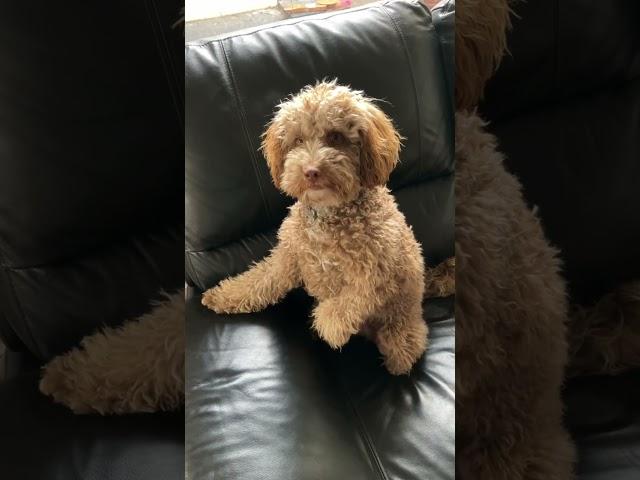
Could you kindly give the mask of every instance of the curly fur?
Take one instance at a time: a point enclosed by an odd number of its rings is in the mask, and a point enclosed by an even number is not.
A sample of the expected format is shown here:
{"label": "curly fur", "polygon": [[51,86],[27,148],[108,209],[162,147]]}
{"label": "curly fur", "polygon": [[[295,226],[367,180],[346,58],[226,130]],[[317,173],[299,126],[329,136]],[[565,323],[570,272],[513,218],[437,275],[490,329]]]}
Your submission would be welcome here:
{"label": "curly fur", "polygon": [[506,32],[509,27],[509,2],[505,0],[460,0],[456,12],[456,212],[456,257],[457,263],[456,328],[456,478],[486,480],[567,480],[571,478],[575,451],[562,423],[561,388],[568,356],[566,336],[567,300],[557,252],[546,240],[538,218],[526,206],[518,180],[504,169],[495,137],[486,132],[484,123],[475,112],[485,84],[497,67],[506,49]]}
{"label": "curly fur", "polygon": [[184,354],[185,350],[184,313],[184,291],[179,291],[154,306],[150,312],[117,328],[107,328],[82,340],[80,347],[55,358],[43,368],[40,390],[76,413],[118,414],[179,409],[184,403]]}
{"label": "curly fur", "polygon": [[[314,309],[312,328],[333,348],[341,348],[353,334],[364,333],[377,343],[389,373],[406,375],[427,348],[427,327],[422,314],[422,301],[425,291],[425,271],[421,248],[388,190],[384,186],[398,160],[401,138],[388,117],[363,94],[332,81],[310,86],[280,105],[264,135],[262,147],[275,185],[297,200],[278,231],[278,243],[268,256],[241,275],[227,279],[203,294],[202,303],[218,313],[238,313],[259,311],[277,302],[291,289],[302,285],[318,302]],[[433,281],[433,290],[446,288],[446,281]],[[439,273],[448,273],[451,283],[453,263]]]}
{"label": "curly fur", "polygon": [[506,33],[511,26],[510,18],[511,10],[509,0],[459,0],[455,15],[456,26],[455,33],[455,54],[456,76],[455,85],[456,107],[457,111],[473,110],[482,98],[483,91],[486,83],[496,70],[507,49]]}
{"label": "curly fur", "polygon": [[456,333],[456,423],[457,479],[572,479],[573,446],[562,424],[560,391],[567,362],[572,374],[593,373],[615,373],[640,364],[640,332],[635,322],[640,318],[640,285],[636,282],[622,287],[590,307],[568,307],[565,284],[560,274],[557,253],[545,239],[539,220],[525,205],[519,182],[504,169],[495,138],[486,132],[485,125],[475,112],[486,82],[497,67],[506,49],[506,32],[510,26],[508,0],[459,0],[456,18],[456,239],[457,272]]}
{"label": "curly fur", "polygon": [[461,479],[513,480],[522,479],[570,479],[574,451],[562,424],[562,408],[560,393],[567,356],[565,326],[567,307],[564,283],[560,275],[557,253],[546,241],[538,218],[526,207],[518,181],[504,169],[495,138],[485,131],[483,122],[477,115],[460,113],[456,117],[456,259],[457,263],[456,322],[456,454],[458,474]]}

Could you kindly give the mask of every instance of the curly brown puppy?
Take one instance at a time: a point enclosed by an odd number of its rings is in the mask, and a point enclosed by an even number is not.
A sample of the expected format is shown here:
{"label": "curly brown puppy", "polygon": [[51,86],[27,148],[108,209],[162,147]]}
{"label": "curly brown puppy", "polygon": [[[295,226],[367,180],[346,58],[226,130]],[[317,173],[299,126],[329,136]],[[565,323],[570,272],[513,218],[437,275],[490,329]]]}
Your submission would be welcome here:
{"label": "curly brown puppy", "polygon": [[475,111],[485,83],[495,70],[506,48],[506,30],[509,25],[509,3],[505,0],[460,0],[456,12],[456,251],[457,261],[456,334],[456,478],[463,480],[567,480],[572,478],[573,446],[562,422],[562,404],[560,394],[568,352],[566,336],[567,304],[565,288],[556,251],[546,239],[536,214],[527,208],[518,180],[505,170],[495,137],[486,131],[485,124]]}
{"label": "curly brown puppy", "polygon": [[425,271],[421,248],[385,185],[399,158],[401,138],[390,119],[361,92],[339,85],[333,81],[309,86],[279,106],[263,137],[262,147],[275,185],[297,201],[280,227],[277,245],[266,258],[241,275],[227,279],[203,294],[202,303],[218,313],[239,313],[259,311],[277,302],[291,289],[302,285],[318,302],[313,312],[313,329],[333,348],[341,348],[353,334],[364,333],[377,343],[389,373],[406,375],[427,348],[427,326],[422,315],[422,300],[425,293]]}

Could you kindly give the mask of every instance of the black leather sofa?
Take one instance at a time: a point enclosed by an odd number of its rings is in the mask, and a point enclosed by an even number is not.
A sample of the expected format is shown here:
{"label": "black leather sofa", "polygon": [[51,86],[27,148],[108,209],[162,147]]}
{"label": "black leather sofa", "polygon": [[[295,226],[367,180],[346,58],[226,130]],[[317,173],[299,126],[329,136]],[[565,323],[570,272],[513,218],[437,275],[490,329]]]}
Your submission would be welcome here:
{"label": "black leather sofa", "polygon": [[0,285],[0,336],[8,348],[5,380],[0,382],[0,477],[7,480],[175,479],[184,477],[184,446],[183,413],[118,417],[76,416],[39,393],[37,388],[41,364],[75,345],[82,336],[104,325],[115,325],[146,310],[161,289],[174,290],[183,284],[183,54],[183,32],[170,29],[180,12],[178,1],[115,1],[98,8],[88,3],[57,3],[38,1],[4,3],[0,17]]}
{"label": "black leather sofa", "polygon": [[[186,121],[186,272],[189,286],[187,303],[186,466],[188,479],[297,480],[326,479],[452,479],[454,474],[454,327],[452,298],[428,301],[425,312],[430,326],[430,348],[409,377],[392,377],[384,370],[375,345],[354,337],[340,353],[332,350],[311,334],[308,323],[311,300],[301,291],[294,291],[280,304],[256,315],[216,315],[200,305],[200,293],[228,275],[239,273],[268,252],[291,201],[272,187],[266,163],[258,151],[260,134],[279,100],[320,78],[336,78],[384,101],[379,104],[395,121],[406,140],[399,165],[389,184],[423,247],[428,261],[434,263],[454,254],[453,125],[452,89],[445,70],[454,59],[445,57],[429,12],[420,2],[391,1],[358,9],[293,20],[187,44],[185,52]],[[445,15],[451,30],[453,15]]]}
{"label": "black leather sofa", "polygon": [[[589,305],[621,283],[640,278],[640,86],[640,4],[632,0],[608,2],[542,0],[537,2],[516,2],[514,6],[517,16],[509,40],[511,55],[506,57],[489,85],[481,108],[507,157],[506,166],[521,179],[528,202],[538,208],[548,237],[560,249],[572,302]],[[577,477],[581,480],[627,480],[640,478],[640,370],[616,377],[594,376],[574,379],[568,383],[565,391],[567,423],[578,445]]]}

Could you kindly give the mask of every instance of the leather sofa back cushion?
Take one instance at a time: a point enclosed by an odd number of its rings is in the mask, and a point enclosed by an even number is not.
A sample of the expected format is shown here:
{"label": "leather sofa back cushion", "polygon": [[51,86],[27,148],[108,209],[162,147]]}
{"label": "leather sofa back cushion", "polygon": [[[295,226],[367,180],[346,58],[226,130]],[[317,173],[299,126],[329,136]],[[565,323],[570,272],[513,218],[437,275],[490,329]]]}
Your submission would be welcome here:
{"label": "leather sofa back cushion", "polygon": [[[172,105],[170,90],[156,42],[154,27],[143,4],[117,1],[106,10],[77,6],[68,9],[38,1],[29,8],[13,6],[1,16],[0,105],[0,155],[2,168],[0,178],[0,239],[5,263],[14,266],[36,265],[64,260],[109,244],[125,235],[164,225],[182,217],[182,185],[175,177],[182,175],[182,165],[175,157],[181,156],[182,130],[177,112],[184,107]],[[163,18],[166,35],[180,36],[169,28],[173,19]],[[73,12],[80,18],[74,29],[66,19]],[[55,36],[49,33],[53,21],[60,24]],[[35,7],[41,15],[32,15]]]}
{"label": "leather sofa back cushion", "polygon": [[292,20],[226,36],[188,43],[185,50],[186,114],[186,270],[189,281],[205,289],[226,276],[243,270],[272,247],[275,232],[285,215],[291,200],[276,190],[271,181],[266,163],[259,150],[261,134],[279,102],[306,85],[324,78],[334,78],[383,101],[378,104],[394,121],[399,130],[407,139],[401,154],[401,163],[392,174],[390,185],[393,190],[404,189],[414,206],[413,224],[419,239],[428,244],[427,255],[446,256],[453,249],[453,192],[449,182],[433,187],[431,197],[438,196],[433,218],[426,217],[429,193],[407,193],[423,182],[450,174],[453,170],[452,110],[439,42],[428,11],[420,2],[392,1],[359,9]]}
{"label": "leather sofa back cushion", "polygon": [[594,94],[603,89],[619,86],[634,78],[640,77],[640,31],[637,27],[640,20],[640,3],[635,0],[618,0],[614,2],[595,2],[584,0],[539,0],[535,2],[514,2],[513,7],[516,15],[513,19],[513,28],[508,37],[509,52],[504,58],[496,75],[488,82],[481,111],[492,120],[506,119],[519,111],[528,111],[558,101],[565,101]]}
{"label": "leather sofa back cushion", "polygon": [[182,283],[183,213],[183,136],[181,92],[176,89],[175,74],[182,76],[183,37],[181,31],[170,29],[180,9],[174,0],[143,2],[114,1],[101,10],[85,4],[66,5],[37,0],[28,4],[16,2],[4,5],[0,20],[0,275],[0,335],[13,349],[25,349],[43,360],[71,347],[83,336],[104,325],[114,325],[148,308],[149,300],[162,288],[176,288]]}
{"label": "leather sofa back cushion", "polygon": [[482,114],[491,121],[490,128],[498,137],[501,149],[506,155],[506,166],[522,181],[525,197],[531,206],[537,206],[548,238],[559,248],[572,299],[580,303],[591,303],[623,282],[640,278],[640,191],[638,184],[640,173],[640,32],[637,26],[640,17],[640,3],[633,0],[610,2],[561,1],[543,0],[536,2],[521,2],[514,6],[518,15],[509,38],[511,55],[506,57],[487,89],[485,103],[481,106]]}

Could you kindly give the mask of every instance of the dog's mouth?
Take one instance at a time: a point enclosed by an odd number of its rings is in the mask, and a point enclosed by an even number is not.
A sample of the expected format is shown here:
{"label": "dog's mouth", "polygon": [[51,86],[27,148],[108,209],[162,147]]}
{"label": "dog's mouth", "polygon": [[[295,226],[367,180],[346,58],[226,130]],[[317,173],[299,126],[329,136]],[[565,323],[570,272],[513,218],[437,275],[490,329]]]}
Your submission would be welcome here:
{"label": "dog's mouth", "polygon": [[309,186],[305,189],[304,196],[307,202],[315,204],[325,204],[326,202],[333,203],[335,199],[334,191],[326,185],[319,184],[315,184]]}
{"label": "dog's mouth", "polygon": [[310,186],[306,188],[306,190],[307,194],[312,196],[314,197],[318,197],[324,194],[328,194],[332,191],[331,189],[325,186],[319,185],[313,185],[315,186]]}
{"label": "dog's mouth", "polygon": [[315,191],[328,190],[332,190],[331,183],[328,178],[324,177],[320,178],[311,179],[305,178],[303,181],[303,188],[306,190]]}

